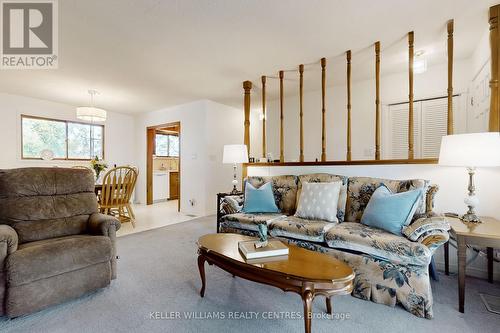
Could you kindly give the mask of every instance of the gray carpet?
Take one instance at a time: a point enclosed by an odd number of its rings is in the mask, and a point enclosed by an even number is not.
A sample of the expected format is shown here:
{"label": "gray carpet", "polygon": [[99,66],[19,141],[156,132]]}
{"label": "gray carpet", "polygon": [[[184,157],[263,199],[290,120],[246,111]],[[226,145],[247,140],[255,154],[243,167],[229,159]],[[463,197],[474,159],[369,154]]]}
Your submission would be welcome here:
{"label": "gray carpet", "polygon": [[[271,317],[295,316],[302,313],[302,303],[300,297],[293,293],[285,293],[278,289],[235,278],[216,267],[207,266],[207,287],[205,299],[199,297],[200,282],[196,261],[196,240],[200,235],[215,231],[215,217],[212,216],[118,238],[118,250],[121,258],[118,264],[118,277],[110,287],[83,298],[54,307],[32,315],[11,320],[0,318],[0,331],[5,332],[242,332],[303,332],[303,319],[261,319]],[[334,311],[345,317],[336,319],[313,318],[313,332],[403,332],[497,332],[500,325],[500,315],[488,313],[479,296],[479,292],[500,295],[500,283],[489,284],[485,281],[471,278],[467,279],[466,302],[466,314],[460,314],[457,310],[457,285],[456,276],[447,277],[441,274],[441,281],[433,283],[435,305],[434,310],[435,318],[431,320],[418,318],[398,307],[394,308],[346,296],[334,298]],[[314,303],[314,312],[319,315],[325,311],[324,298],[318,297]],[[150,319],[150,312],[161,312],[163,319]],[[170,312],[180,314],[180,319],[164,318]],[[241,316],[253,317],[256,312],[260,319],[246,319]],[[209,318],[218,316],[226,316],[226,320]],[[196,319],[185,319],[194,312]]]}

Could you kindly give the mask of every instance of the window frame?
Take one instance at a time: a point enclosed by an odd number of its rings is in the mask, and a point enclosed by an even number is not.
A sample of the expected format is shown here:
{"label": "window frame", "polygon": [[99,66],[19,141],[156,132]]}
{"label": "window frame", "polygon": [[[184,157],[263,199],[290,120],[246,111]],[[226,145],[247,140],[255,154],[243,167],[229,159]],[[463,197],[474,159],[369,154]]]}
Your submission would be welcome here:
{"label": "window frame", "polygon": [[53,118],[44,117],[21,114],[21,119],[20,117],[21,125],[21,148],[21,160],[42,160],[42,157],[25,157],[24,154],[23,143],[24,139],[23,135],[24,131],[23,126],[23,119],[30,119],[50,121],[64,123],[65,125],[65,158],[53,158],[53,160],[68,161],[89,161],[93,158],[69,158],[69,149],[68,128],[68,124],[77,124],[95,126],[100,126],[102,129],[102,159],[105,159],[105,124],[96,124],[88,122],[79,121],[65,120]]}
{"label": "window frame", "polygon": [[[180,153],[176,156],[170,155],[160,155],[156,154],[157,152],[156,137],[157,135],[170,136],[174,136],[179,138],[179,134],[177,133],[165,133],[157,132],[156,131],[155,136],[154,154],[156,157],[165,158],[179,158]],[[169,142],[168,151],[170,151],[170,140]],[[179,142],[179,147],[180,145],[180,140]]]}

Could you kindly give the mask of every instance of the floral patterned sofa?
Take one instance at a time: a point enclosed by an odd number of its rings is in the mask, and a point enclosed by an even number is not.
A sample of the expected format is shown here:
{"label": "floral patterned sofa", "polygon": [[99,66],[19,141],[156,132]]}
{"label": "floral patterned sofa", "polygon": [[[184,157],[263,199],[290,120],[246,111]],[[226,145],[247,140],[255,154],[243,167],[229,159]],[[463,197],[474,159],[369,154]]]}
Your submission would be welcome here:
{"label": "floral patterned sofa", "polygon": [[[243,196],[226,196],[219,203],[218,232],[235,233],[257,236],[258,224],[264,223],[268,225],[269,234],[285,242],[331,255],[349,264],[355,271],[356,275],[353,296],[378,303],[394,306],[399,303],[408,311],[419,317],[433,318],[432,306],[433,301],[428,267],[434,251],[448,240],[449,226],[445,218],[437,216],[433,212],[433,200],[438,188],[427,181],[419,179],[407,180],[393,180],[362,177],[350,177],[328,174],[311,174],[298,176],[291,175],[268,177],[249,177],[246,181],[257,187],[271,180],[276,201],[281,213],[246,214],[241,212]],[[423,187],[425,196],[421,201],[411,224],[403,230],[404,236],[398,236],[382,230],[364,225],[359,222],[373,191],[383,183],[394,192],[401,192]],[[294,215],[303,182],[330,182],[339,180],[343,182],[338,205],[338,223],[314,220],[306,220]]]}

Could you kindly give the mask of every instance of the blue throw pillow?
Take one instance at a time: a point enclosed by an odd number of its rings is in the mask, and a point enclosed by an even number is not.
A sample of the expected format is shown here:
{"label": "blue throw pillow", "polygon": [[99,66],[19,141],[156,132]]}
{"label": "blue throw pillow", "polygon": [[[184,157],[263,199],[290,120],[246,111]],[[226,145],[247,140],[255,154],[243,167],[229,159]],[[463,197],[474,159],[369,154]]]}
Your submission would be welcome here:
{"label": "blue throw pillow", "polygon": [[247,182],[245,186],[245,195],[243,208],[243,212],[248,213],[275,213],[280,212],[275,202],[271,182],[266,183],[257,189],[249,183]]}
{"label": "blue throw pillow", "polygon": [[364,211],[361,219],[361,223],[370,226],[385,230],[397,235],[402,235],[402,230],[403,226],[409,225],[417,208],[423,193],[422,189],[418,189],[394,194],[383,184],[374,192],[367,205]]}

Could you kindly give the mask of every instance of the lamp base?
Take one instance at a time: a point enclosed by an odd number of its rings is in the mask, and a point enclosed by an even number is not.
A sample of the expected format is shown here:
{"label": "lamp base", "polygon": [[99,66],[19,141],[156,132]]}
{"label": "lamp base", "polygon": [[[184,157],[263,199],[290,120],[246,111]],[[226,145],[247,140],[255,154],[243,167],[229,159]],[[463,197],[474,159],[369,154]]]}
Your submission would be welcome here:
{"label": "lamp base", "polygon": [[229,193],[232,195],[236,195],[240,193],[237,188],[236,185],[233,185],[233,188],[231,192]]}
{"label": "lamp base", "polygon": [[460,219],[464,222],[469,223],[473,223],[477,224],[482,223],[482,222],[478,216],[476,214],[472,213],[467,213],[460,217]]}

